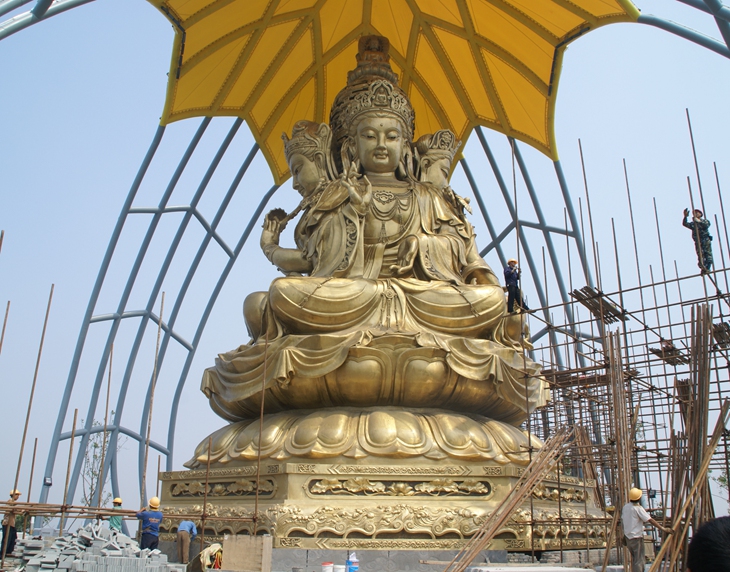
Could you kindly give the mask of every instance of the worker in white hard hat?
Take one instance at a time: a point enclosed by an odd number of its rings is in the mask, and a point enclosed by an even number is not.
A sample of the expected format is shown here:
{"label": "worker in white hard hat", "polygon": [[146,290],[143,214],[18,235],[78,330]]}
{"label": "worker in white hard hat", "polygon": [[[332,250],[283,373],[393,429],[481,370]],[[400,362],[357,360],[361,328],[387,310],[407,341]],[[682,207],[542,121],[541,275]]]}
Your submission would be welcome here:
{"label": "worker in white hard hat", "polygon": [[[11,554],[14,550],[17,537],[16,522],[16,518],[17,512],[11,509],[6,512],[2,520],[2,530],[3,534],[2,549],[2,557],[4,558],[6,554]],[[12,489],[9,494],[10,497],[6,504],[11,505],[18,501],[19,497],[21,496],[21,492],[16,489]]]}
{"label": "worker in white hard hat", "polygon": [[[109,517],[109,528],[118,532],[122,533],[122,527],[123,517],[120,515],[114,515]],[[120,497],[113,498],[113,510],[117,510],[121,509],[123,502]]]}
{"label": "worker in white hard hat", "polygon": [[624,505],[621,516],[624,533],[629,551],[631,555],[631,572],[643,572],[645,568],[644,527],[645,523],[648,522],[658,529],[668,534],[674,533],[672,529],[663,526],[653,519],[641,505],[640,502],[643,493],[641,489],[637,488],[632,488],[629,493],[629,502]]}
{"label": "worker in white hard hat", "polygon": [[141,520],[141,536],[140,549],[148,548],[152,550],[157,548],[159,540],[159,527],[163,518],[163,513],[159,511],[160,501],[158,497],[153,497],[149,499],[147,510],[143,509],[136,513],[136,517]]}

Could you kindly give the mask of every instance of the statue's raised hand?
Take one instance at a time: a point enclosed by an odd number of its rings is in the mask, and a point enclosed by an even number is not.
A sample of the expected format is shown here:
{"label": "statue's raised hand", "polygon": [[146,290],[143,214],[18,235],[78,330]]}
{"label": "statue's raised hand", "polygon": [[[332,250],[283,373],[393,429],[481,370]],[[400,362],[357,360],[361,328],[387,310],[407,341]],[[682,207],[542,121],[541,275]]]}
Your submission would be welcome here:
{"label": "statue's raised hand", "polygon": [[[353,161],[346,173],[343,172],[340,179],[342,183],[347,189],[349,193],[350,202],[359,214],[364,215],[372,198],[372,185],[366,176],[361,175],[358,171],[356,164]],[[366,185],[364,192],[358,180],[361,176]]]}
{"label": "statue's raised hand", "polygon": [[268,246],[273,246],[278,245],[281,232],[285,229],[286,223],[281,224],[286,215],[286,214],[283,210],[278,208],[272,210],[265,216],[263,226],[260,242],[261,248],[264,249]]}

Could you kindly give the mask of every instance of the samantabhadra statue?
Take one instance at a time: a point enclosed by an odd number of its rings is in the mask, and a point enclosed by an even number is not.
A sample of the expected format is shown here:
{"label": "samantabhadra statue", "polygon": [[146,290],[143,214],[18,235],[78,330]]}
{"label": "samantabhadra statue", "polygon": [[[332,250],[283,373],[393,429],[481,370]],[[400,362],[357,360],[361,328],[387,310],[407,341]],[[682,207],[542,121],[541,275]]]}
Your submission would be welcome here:
{"label": "samantabhadra statue", "polygon": [[[455,547],[474,532],[492,507],[503,498],[539,440],[519,428],[533,410],[546,404],[549,392],[538,365],[528,357],[523,315],[507,315],[504,290],[476,247],[474,229],[465,215],[470,205],[450,188],[448,180],[459,143],[451,131],[441,130],[414,141],[415,113],[389,64],[386,38],[361,37],[356,67],[333,103],[329,125],[300,120],[283,142],[294,185],[303,200],[291,215],[277,208],[266,215],[261,240],[262,253],[282,272],[266,292],[254,292],[244,299],[244,317],[252,341],[222,355],[204,375],[202,387],[212,409],[229,423],[199,444],[186,472],[164,474],[163,498],[172,515],[206,499],[216,516],[251,516],[260,456],[258,529],[273,533],[276,546],[384,548]],[[525,515],[516,517],[514,528],[504,532],[502,545],[519,548],[529,533]],[[252,531],[252,525],[233,520],[208,523],[215,533]],[[292,248],[279,245],[282,230],[297,217]],[[207,496],[203,480],[209,467]]]}

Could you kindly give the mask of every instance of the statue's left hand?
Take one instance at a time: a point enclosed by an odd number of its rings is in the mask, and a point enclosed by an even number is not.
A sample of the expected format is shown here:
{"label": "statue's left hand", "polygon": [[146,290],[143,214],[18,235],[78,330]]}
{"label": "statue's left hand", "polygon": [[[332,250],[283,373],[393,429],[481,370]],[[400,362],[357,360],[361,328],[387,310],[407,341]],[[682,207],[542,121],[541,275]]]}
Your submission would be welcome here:
{"label": "statue's left hand", "polygon": [[261,235],[260,244],[262,248],[271,245],[278,245],[281,232],[284,230],[279,219],[269,215],[272,213],[268,213],[264,219],[263,230]]}

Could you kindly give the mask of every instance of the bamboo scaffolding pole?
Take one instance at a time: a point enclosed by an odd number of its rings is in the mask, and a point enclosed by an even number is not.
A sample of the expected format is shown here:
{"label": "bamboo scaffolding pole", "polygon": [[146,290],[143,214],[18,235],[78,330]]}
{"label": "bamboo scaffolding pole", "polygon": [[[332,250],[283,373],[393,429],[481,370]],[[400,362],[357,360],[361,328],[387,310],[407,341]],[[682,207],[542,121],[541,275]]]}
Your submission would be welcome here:
{"label": "bamboo scaffolding pole", "polygon": [[17,490],[24,449],[33,402],[43,348],[54,290],[54,286],[52,283],[49,295],[39,347],[34,373],[28,404],[23,432],[18,459],[17,467],[14,481],[13,490]]}
{"label": "bamboo scaffolding pole", "polygon": [[490,543],[494,536],[510,517],[516,508],[526,500],[563,455],[565,445],[573,434],[572,428],[563,427],[539,449],[510,492],[486,519],[484,523],[443,571],[446,572],[463,572],[486,546]]}
{"label": "bamboo scaffolding pole", "polygon": [[[203,506],[201,520],[200,548],[202,552],[204,547],[205,529],[207,514],[207,508],[209,484],[210,467],[212,447],[212,436],[209,436],[208,441],[208,450],[206,466],[206,477],[204,493]],[[254,523],[255,521],[255,514],[254,516]]]}
{"label": "bamboo scaffolding pole", "polygon": [[6,307],[3,323],[2,330],[0,334],[0,354],[2,353],[2,349],[5,335],[8,318],[10,306],[10,301],[8,301]]}
{"label": "bamboo scaffolding pole", "polygon": [[[108,376],[105,412],[102,445],[102,449],[97,490],[98,497],[97,502],[97,506],[100,507],[103,500],[103,492],[105,480],[104,476],[105,456],[108,445],[107,439],[108,425],[109,404],[111,387],[112,370],[113,360],[113,351],[114,347],[112,342],[110,349],[108,368]],[[93,494],[91,499],[93,502]]]}
{"label": "bamboo scaffolding pole", "polygon": [[259,420],[259,430],[257,448],[256,483],[253,518],[254,527],[252,533],[254,536],[257,534],[258,524],[259,496],[260,492],[260,475],[263,433],[263,423],[265,411],[265,394],[267,374],[267,370],[268,346],[269,342],[268,337],[268,328],[265,333],[264,359],[261,389]]}
{"label": "bamboo scaffolding pole", "polygon": [[[34,438],[34,444],[29,481],[27,491],[27,498],[31,498],[32,485],[37,449],[38,442],[38,438]],[[25,538],[25,532],[27,527],[27,523],[24,519],[23,528],[23,538]],[[30,532],[32,535],[32,519],[31,522],[31,528]],[[26,514],[26,518],[28,518]]]}
{"label": "bamboo scaffolding pole", "polygon": [[161,297],[160,315],[158,321],[157,336],[152,378],[150,386],[150,404],[147,422],[142,479],[140,490],[140,504],[143,508],[146,504],[146,477],[150,443],[154,397],[157,379],[157,372],[164,308],[165,292],[163,291]]}
{"label": "bamboo scaffolding pole", "polygon": [[62,508],[66,506],[71,469],[76,428],[78,413],[78,409],[74,409],[73,423],[69,445],[69,452],[67,470],[64,491],[61,515],[59,523],[59,536],[63,536],[63,532],[65,517],[65,510]]}
{"label": "bamboo scaffolding pole", "polygon": [[[695,497],[702,483],[702,479],[697,479],[693,484],[680,510],[673,514],[673,521],[671,527],[674,535],[664,542],[651,567],[649,572],[657,572],[668,551],[672,556],[672,560],[676,560],[676,543],[685,540],[690,523],[689,513],[692,512]],[[705,450],[700,469],[700,476],[705,477],[710,466],[714,452],[717,447],[728,422],[728,415],[730,411],[730,399],[726,399],[723,404],[710,441]],[[671,562],[670,567],[666,569],[670,572],[674,569]],[[680,535],[675,534],[679,531],[681,525],[683,530]]]}

